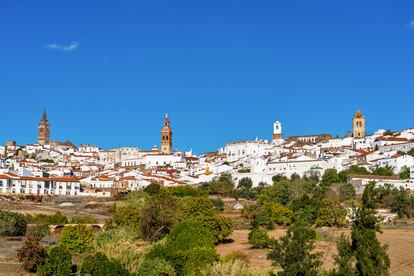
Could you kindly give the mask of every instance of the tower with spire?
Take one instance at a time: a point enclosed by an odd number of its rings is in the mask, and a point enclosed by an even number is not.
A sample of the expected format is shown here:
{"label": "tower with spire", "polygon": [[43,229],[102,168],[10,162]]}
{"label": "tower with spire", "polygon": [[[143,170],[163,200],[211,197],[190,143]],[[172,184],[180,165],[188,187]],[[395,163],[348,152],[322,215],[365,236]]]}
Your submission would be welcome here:
{"label": "tower with spire", "polygon": [[47,118],[46,110],[44,110],[42,116],[42,118],[38,126],[38,144],[41,145],[45,145],[49,143],[50,139],[50,125]]}
{"label": "tower with spire", "polygon": [[172,128],[170,127],[170,123],[169,118],[167,113],[164,120],[164,124],[161,130],[161,152],[164,154],[171,154],[172,152]]}

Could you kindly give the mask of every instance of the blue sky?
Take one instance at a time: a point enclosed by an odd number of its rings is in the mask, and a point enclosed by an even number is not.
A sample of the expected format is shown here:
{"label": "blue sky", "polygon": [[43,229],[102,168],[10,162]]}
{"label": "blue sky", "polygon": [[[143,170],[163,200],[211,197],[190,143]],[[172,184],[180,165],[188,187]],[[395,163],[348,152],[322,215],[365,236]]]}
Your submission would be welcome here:
{"label": "blue sky", "polygon": [[37,128],[43,108],[47,109],[50,122],[52,139],[95,144],[107,148],[122,146],[136,146],[144,149],[160,143],[160,131],[166,111],[170,114],[174,146],[183,150],[192,149],[199,153],[213,150],[232,140],[262,138],[271,138],[273,121],[282,120],[285,136],[318,133],[342,134],[351,129],[351,118],[357,108],[361,108],[367,120],[368,131],[414,127],[414,0],[288,1],[228,1],[224,0],[194,1],[30,1],[7,0],[0,2],[0,89],[2,117],[0,128],[0,144],[12,138],[20,144],[35,142],[37,135]]}

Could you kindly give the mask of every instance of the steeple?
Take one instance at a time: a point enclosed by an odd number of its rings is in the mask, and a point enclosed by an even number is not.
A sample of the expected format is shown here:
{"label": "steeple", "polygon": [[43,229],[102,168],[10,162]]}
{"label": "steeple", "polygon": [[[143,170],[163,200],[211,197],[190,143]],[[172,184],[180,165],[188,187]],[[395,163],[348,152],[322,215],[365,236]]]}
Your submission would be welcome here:
{"label": "steeple", "polygon": [[169,118],[167,113],[166,113],[164,121],[164,124],[161,130],[161,152],[164,154],[171,154],[172,150],[172,128],[171,130]]}
{"label": "steeple", "polygon": [[49,143],[50,135],[50,125],[47,118],[46,109],[44,109],[42,114],[42,118],[38,126],[38,144],[40,145],[44,145]]}

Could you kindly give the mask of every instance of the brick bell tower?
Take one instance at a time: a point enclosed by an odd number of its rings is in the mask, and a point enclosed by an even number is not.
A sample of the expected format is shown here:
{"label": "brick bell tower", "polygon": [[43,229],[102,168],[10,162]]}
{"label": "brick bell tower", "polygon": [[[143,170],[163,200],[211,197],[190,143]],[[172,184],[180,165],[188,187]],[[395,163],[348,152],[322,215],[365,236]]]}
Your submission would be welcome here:
{"label": "brick bell tower", "polygon": [[161,130],[161,152],[164,154],[171,154],[172,152],[172,129],[171,129],[168,115],[167,113],[164,120],[164,124]]}
{"label": "brick bell tower", "polygon": [[38,127],[38,144],[41,145],[45,145],[49,143],[50,135],[50,125],[47,118],[46,110],[44,110],[42,115],[42,119],[39,124]]}
{"label": "brick bell tower", "polygon": [[364,138],[365,136],[365,119],[361,111],[359,110],[357,110],[353,118],[353,137],[356,138]]}

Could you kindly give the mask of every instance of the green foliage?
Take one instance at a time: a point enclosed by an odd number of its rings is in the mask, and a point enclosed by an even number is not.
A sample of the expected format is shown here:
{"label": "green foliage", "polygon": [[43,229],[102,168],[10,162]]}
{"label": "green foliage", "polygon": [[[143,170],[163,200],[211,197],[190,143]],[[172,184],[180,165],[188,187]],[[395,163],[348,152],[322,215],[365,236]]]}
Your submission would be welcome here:
{"label": "green foliage", "polygon": [[226,262],[216,262],[211,265],[204,268],[200,275],[203,276],[222,276],[226,275],[233,276],[262,276],[275,275],[265,270],[255,270],[249,267],[247,261],[236,259],[237,260]]}
{"label": "green foliage", "polygon": [[339,204],[339,202],[332,200],[324,200],[323,204],[319,210],[319,215],[315,222],[318,227],[325,226],[329,226],[342,227],[346,226],[346,217],[347,213],[346,209]]}
{"label": "green foliage", "polygon": [[303,196],[297,199],[292,202],[291,209],[293,210],[294,216],[294,220],[297,221],[312,225],[315,221],[318,215],[320,204],[320,202],[319,202],[313,198],[309,198],[308,194],[304,194]]}
{"label": "green foliage", "polygon": [[409,155],[414,157],[414,148],[412,148],[406,153]]}
{"label": "green foliage", "polygon": [[369,175],[370,173],[365,167],[361,167],[354,165],[345,170],[343,170],[338,174],[342,183],[347,181],[347,175],[352,174],[365,175]]}
{"label": "green foliage", "polygon": [[259,207],[259,209],[254,218],[253,223],[254,227],[260,226],[264,226],[270,229],[273,228],[274,224],[281,225],[288,225],[292,222],[293,214],[292,210],[288,208],[283,206],[282,204],[278,203],[269,202]]}
{"label": "green foliage", "polygon": [[200,216],[213,216],[219,213],[218,212],[218,211],[214,206],[212,202],[209,198],[203,197],[189,197],[191,198],[187,198],[183,199],[181,206],[184,218],[190,218]]}
{"label": "green foliage", "polygon": [[340,178],[336,169],[327,169],[322,177],[320,184],[321,188],[325,190],[327,190],[331,187],[333,183],[339,183],[341,182],[341,178]]}
{"label": "green foliage", "polygon": [[87,248],[91,246],[94,239],[94,233],[90,228],[80,224],[81,225],[68,226],[64,228],[61,235],[59,240],[59,244],[64,246],[72,253],[76,252],[81,253],[85,252]]}
{"label": "green foliage", "polygon": [[147,194],[151,196],[155,195],[159,193],[161,189],[161,186],[157,184],[153,183],[150,184],[144,188],[144,190]]}
{"label": "green foliage", "polygon": [[273,184],[271,188],[263,192],[262,193],[259,197],[259,203],[263,204],[265,202],[271,201],[273,202],[280,203],[284,205],[287,205],[290,201],[292,194],[292,192],[290,188],[291,183],[287,180],[282,180],[274,184]]}
{"label": "green foliage", "polygon": [[290,178],[291,181],[299,180],[301,178],[299,174],[295,173],[293,173]]}
{"label": "green foliage", "polygon": [[4,210],[0,210],[0,237],[11,236],[24,236],[26,232],[27,226],[27,222],[24,216],[20,214],[11,212]]}
{"label": "green foliage", "polygon": [[379,167],[375,168],[372,172],[373,175],[386,176],[394,176],[394,171],[392,167],[390,166],[387,166],[383,167]]}
{"label": "green foliage", "polygon": [[402,179],[409,179],[410,177],[410,168],[407,166],[403,166],[401,169],[399,176]]}
{"label": "green foliage", "polygon": [[403,188],[401,186],[399,190],[395,189],[395,191],[390,207],[391,212],[398,214],[399,217],[402,218],[406,216],[409,216],[410,198],[409,193],[408,195],[407,191]]}
{"label": "green foliage", "polygon": [[246,177],[242,177],[244,178],[240,179],[237,187],[239,189],[251,189],[253,187],[253,183],[251,179],[252,178]]}
{"label": "green foliage", "polygon": [[138,272],[142,260],[145,253],[149,249],[150,245],[142,240],[137,232],[134,228],[116,228],[100,232],[98,236],[96,237],[94,246],[96,250],[104,254],[110,259],[117,260],[123,264],[130,272]]}
{"label": "green foliage", "polygon": [[[169,233],[174,226],[180,218],[180,208],[175,198],[174,198],[167,194],[160,194],[157,196],[155,196],[148,201],[142,210],[142,217],[140,223],[140,229],[144,240],[150,242],[154,242],[162,238]],[[204,198],[207,200],[211,203],[208,198]]]}
{"label": "green foliage", "polygon": [[210,194],[228,195],[232,191],[234,187],[234,183],[229,175],[222,175],[217,179],[215,179],[208,184],[208,190]]}
{"label": "green foliage", "polygon": [[109,260],[103,253],[98,252],[93,255],[88,256],[85,258],[80,271],[88,275],[97,276],[125,275],[126,276],[131,274],[124,268],[121,263],[117,261]]}
{"label": "green foliage", "polygon": [[173,267],[166,261],[162,259],[158,258],[154,258],[156,259],[146,259],[142,264],[140,267],[138,275],[155,276],[171,276],[175,275],[175,271]]}
{"label": "green foliage", "polygon": [[191,219],[192,220],[199,222],[206,228],[210,231],[213,236],[215,244],[221,241],[222,241],[230,236],[233,230],[233,225],[231,220],[217,215],[213,216],[198,216]]}
{"label": "green foliage", "polygon": [[268,230],[265,230],[267,229],[260,227],[256,227],[258,228],[254,228],[249,232],[248,236],[248,240],[251,245],[255,248],[267,248],[270,244],[271,240],[269,236],[268,235]]}
{"label": "green foliage", "polygon": [[339,193],[340,201],[344,201],[354,199],[356,194],[355,189],[352,184],[348,182],[344,182],[339,185]]}
{"label": "green foliage", "polygon": [[351,241],[342,236],[337,244],[338,250],[338,254],[335,258],[337,268],[333,271],[332,275],[388,275],[388,270],[390,266],[390,260],[387,253],[387,247],[381,245],[376,236],[376,233],[379,229],[378,219],[375,211],[378,200],[378,194],[375,188],[375,183],[370,183],[365,187],[362,199],[362,207],[356,210],[356,216],[352,226]]}
{"label": "green foliage", "polygon": [[60,212],[56,212],[56,213],[52,215],[39,214],[33,215],[29,215],[31,214],[26,215],[26,220],[27,218],[28,223],[33,224],[55,225],[66,224],[69,222],[68,218]]}
{"label": "green foliage", "polygon": [[97,219],[90,215],[86,215],[84,216],[75,216],[70,218],[70,223],[73,224],[93,224],[97,223]]}
{"label": "green foliage", "polygon": [[54,275],[55,272],[57,276],[64,276],[68,275],[72,272],[71,253],[66,247],[62,246],[57,246],[52,248],[49,252],[44,265],[40,266],[37,271],[38,275]]}
{"label": "green foliage", "polygon": [[226,255],[222,257],[222,261],[225,262],[234,262],[238,260],[246,262],[248,262],[248,258],[247,254],[239,250],[234,250],[232,251]]}
{"label": "green foliage", "polygon": [[201,189],[197,189],[192,187],[188,185],[184,186],[175,186],[164,188],[164,190],[168,193],[173,196],[180,197],[188,197],[186,196],[193,197],[199,197],[208,196],[208,193],[205,191]]}
{"label": "green foliage", "polygon": [[272,177],[272,180],[273,184],[277,183],[283,180],[287,180],[287,177],[283,175],[279,174],[275,175]]}
{"label": "green foliage", "polygon": [[141,213],[139,208],[132,205],[125,205],[127,206],[116,207],[113,216],[105,221],[105,228],[108,229],[125,226],[132,227],[139,229]]}
{"label": "green foliage", "polygon": [[210,199],[213,205],[217,210],[222,211],[224,210],[224,204],[225,206],[223,199],[219,198],[212,198],[214,199]]}
{"label": "green foliage", "polygon": [[316,238],[316,232],[311,228],[306,227],[300,224],[297,225],[294,225],[289,228],[286,235],[277,240],[275,239],[272,251],[268,254],[268,258],[272,260],[273,265],[282,269],[282,271],[278,272],[278,275],[316,275],[321,264],[320,257],[321,259],[321,253],[312,253],[314,246],[314,242]]}
{"label": "green foliage", "polygon": [[176,226],[166,238],[165,242],[156,244],[146,256],[146,260],[160,258],[170,263],[178,275],[184,275],[192,273],[196,275],[199,274],[203,267],[216,261],[220,258],[214,249],[214,238],[210,231],[203,226],[200,222],[192,221],[183,221]]}
{"label": "green foliage", "polygon": [[41,243],[41,238],[37,236],[27,236],[24,242],[24,244],[21,248],[17,249],[17,256],[18,260],[22,263],[22,267],[28,272],[36,272],[38,267],[44,264],[47,254],[46,250],[41,246],[40,241]]}

